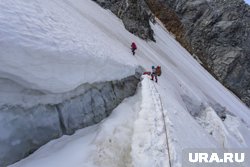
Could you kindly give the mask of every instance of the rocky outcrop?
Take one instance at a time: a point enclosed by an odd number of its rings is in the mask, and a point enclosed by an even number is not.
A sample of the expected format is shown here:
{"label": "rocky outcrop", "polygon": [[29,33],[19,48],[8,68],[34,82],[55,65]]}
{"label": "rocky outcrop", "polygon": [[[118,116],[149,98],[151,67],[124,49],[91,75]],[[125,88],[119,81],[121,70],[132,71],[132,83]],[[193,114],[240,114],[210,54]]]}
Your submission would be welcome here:
{"label": "rocky outcrop", "polygon": [[[15,162],[25,157],[49,141],[65,134],[67,135],[73,133],[77,130],[97,123],[107,117],[112,111],[123,99],[132,95],[135,93],[139,81],[138,77],[139,75],[137,71],[136,77],[134,76],[129,77],[122,80],[91,84],[82,85],[76,90],[82,93],[62,101],[60,103],[40,104],[28,108],[18,105],[14,106],[6,105],[0,107],[0,129],[1,133],[0,138],[0,166],[2,167]],[[64,96],[63,93],[57,96]],[[79,91],[80,88],[84,91]]]}
{"label": "rocky outcrop", "polygon": [[217,0],[213,1],[203,0],[123,0],[93,0],[103,7],[109,9],[120,18],[122,19],[125,26],[130,32],[144,39],[149,39],[154,40],[153,36],[153,32],[149,24],[149,20],[152,13],[161,20],[167,29],[175,35],[177,40],[192,54],[199,57],[205,67],[223,84],[231,90],[249,106],[250,106],[250,56],[250,49],[249,45],[250,39],[250,7],[242,0]]}
{"label": "rocky outcrop", "polygon": [[185,29],[185,37],[189,42],[192,47],[193,51],[202,61],[207,69],[222,83],[237,95],[250,107],[250,56],[250,49],[249,45],[250,39],[250,7],[242,0],[230,0],[226,1],[222,0],[211,1],[203,0],[161,0],[169,7],[176,12],[182,23]]}
{"label": "rocky outcrop", "polygon": [[154,42],[153,31],[150,26],[149,21],[151,14],[151,13],[147,5],[144,0],[93,0],[106,9],[109,9],[122,20],[126,29],[130,32],[138,36],[143,39],[148,40],[153,40]]}
{"label": "rocky outcrop", "polygon": [[160,1],[154,0],[145,0],[153,14],[155,16],[162,22],[168,31],[175,35],[176,40],[180,42],[180,44],[184,47],[191,53],[192,53],[192,48],[185,36],[185,30],[183,25],[179,18],[174,10],[170,8],[167,4]]}

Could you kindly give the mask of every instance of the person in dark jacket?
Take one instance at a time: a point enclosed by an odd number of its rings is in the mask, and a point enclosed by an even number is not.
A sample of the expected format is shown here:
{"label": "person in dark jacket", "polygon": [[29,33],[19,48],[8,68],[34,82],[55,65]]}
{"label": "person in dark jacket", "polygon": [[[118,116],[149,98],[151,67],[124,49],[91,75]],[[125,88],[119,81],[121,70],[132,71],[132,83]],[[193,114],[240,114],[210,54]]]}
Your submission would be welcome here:
{"label": "person in dark jacket", "polygon": [[152,67],[151,80],[154,80],[155,77],[155,81],[157,84],[158,80],[156,72],[156,69],[153,65]]}
{"label": "person in dark jacket", "polygon": [[136,44],[133,42],[132,41],[131,48],[133,55],[135,55],[135,51],[137,48]]}

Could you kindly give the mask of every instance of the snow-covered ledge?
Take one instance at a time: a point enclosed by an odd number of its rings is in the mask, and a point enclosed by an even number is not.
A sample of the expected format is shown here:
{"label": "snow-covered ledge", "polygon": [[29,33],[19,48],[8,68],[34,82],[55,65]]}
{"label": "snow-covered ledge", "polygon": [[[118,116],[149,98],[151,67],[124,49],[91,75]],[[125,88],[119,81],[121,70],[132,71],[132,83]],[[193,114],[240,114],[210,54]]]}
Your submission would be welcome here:
{"label": "snow-covered ledge", "polygon": [[52,139],[58,138],[65,134],[67,135],[72,134],[77,130],[97,123],[99,122],[109,115],[116,106],[125,98],[134,95],[140,78],[135,76],[131,76],[118,81],[113,81],[82,85],[73,92],[55,95],[60,97],[54,97],[54,102],[47,102],[43,101],[32,106],[12,105],[4,105],[0,106],[0,129],[1,133],[0,138],[0,166],[2,167],[15,162],[25,157]]}

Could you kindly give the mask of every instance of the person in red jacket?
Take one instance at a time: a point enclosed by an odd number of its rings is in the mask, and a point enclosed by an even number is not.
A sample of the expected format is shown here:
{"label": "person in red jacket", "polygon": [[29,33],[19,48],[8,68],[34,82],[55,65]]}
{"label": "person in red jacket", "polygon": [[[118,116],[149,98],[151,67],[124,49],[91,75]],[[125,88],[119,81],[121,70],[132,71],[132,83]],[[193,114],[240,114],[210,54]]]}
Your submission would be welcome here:
{"label": "person in red jacket", "polygon": [[135,55],[135,51],[137,48],[136,44],[133,42],[132,41],[131,48],[133,55]]}

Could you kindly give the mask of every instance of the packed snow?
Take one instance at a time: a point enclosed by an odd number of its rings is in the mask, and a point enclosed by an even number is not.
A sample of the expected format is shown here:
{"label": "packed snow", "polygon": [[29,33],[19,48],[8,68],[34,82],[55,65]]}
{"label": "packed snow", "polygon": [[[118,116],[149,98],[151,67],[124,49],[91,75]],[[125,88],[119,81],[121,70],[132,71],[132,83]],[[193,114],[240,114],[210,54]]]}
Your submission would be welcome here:
{"label": "packed snow", "polygon": [[[60,93],[69,91],[84,83],[89,83],[119,79],[134,74],[136,63],[133,57],[127,56],[127,46],[119,42],[114,43],[112,31],[107,24],[99,22],[89,14],[93,5],[85,7],[83,0],[79,5],[72,6],[76,2],[64,1],[51,1],[47,0],[43,1],[26,2],[13,0],[0,3],[0,40],[1,44],[0,49],[0,60],[1,64],[0,69],[0,79],[1,103],[17,104],[21,103],[20,92],[25,92],[22,90],[29,89],[38,90],[43,93]],[[99,19],[104,20],[109,14],[108,12],[101,16],[97,9],[96,14],[100,15]],[[83,6],[84,10],[79,9]],[[117,18],[112,17],[113,21]],[[103,32],[104,29],[108,31]]]}
{"label": "packed snow", "polygon": [[[165,167],[172,166],[177,167],[181,166],[183,148],[250,148],[250,111],[240,100],[217,81],[189,54],[159,22],[151,25],[155,33],[156,43],[143,41],[126,31],[121,21],[109,11],[103,9],[90,0],[44,0],[28,1],[8,0],[0,3],[0,48],[0,93],[1,104],[8,103],[26,103],[22,99],[27,93],[26,89],[31,89],[35,92],[28,92],[30,98],[37,96],[37,92],[47,93],[51,96],[73,90],[81,84],[120,79],[133,74],[137,65],[143,66],[146,70],[150,70],[152,65],[161,65],[163,73],[155,84],[148,76],[143,76],[136,95],[125,100],[114,110],[111,116],[96,125],[80,130],[71,136],[66,136],[50,142],[25,159],[10,166],[13,167],[37,167],[41,166],[52,167],[67,167],[71,166],[78,167],[120,167],[124,166],[145,167],[150,166]],[[136,42],[138,48],[134,57],[129,48],[132,41]]]}

